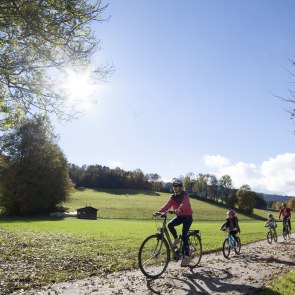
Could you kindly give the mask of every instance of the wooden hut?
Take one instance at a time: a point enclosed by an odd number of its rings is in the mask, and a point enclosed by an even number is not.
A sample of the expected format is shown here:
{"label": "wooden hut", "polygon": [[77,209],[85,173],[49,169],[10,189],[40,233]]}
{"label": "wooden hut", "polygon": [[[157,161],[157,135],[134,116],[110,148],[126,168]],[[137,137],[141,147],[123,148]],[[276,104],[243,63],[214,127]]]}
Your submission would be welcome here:
{"label": "wooden hut", "polygon": [[97,213],[98,209],[86,205],[86,207],[77,209],[77,218],[80,219],[97,219]]}

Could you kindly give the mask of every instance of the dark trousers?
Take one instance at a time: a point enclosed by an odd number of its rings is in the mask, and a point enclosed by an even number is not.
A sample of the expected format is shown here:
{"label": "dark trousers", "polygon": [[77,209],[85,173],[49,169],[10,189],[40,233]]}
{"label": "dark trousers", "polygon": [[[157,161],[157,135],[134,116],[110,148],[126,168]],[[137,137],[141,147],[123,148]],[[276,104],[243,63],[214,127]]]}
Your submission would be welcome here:
{"label": "dark trousers", "polygon": [[237,241],[237,237],[236,236],[238,232],[239,231],[230,231],[230,235],[234,238],[235,241]]}
{"label": "dark trousers", "polygon": [[284,225],[287,221],[288,222],[290,230],[291,230],[291,223],[290,218],[286,217],[283,218],[283,223]]}
{"label": "dark trousers", "polygon": [[182,238],[183,242],[182,253],[187,256],[188,256],[189,252],[188,243],[188,237],[187,235],[191,225],[193,221],[192,216],[185,216],[187,217],[182,216],[178,216],[174,218],[168,223],[168,227],[174,239],[178,238],[177,232],[175,228],[175,226],[177,226],[181,224],[183,224],[182,231]]}

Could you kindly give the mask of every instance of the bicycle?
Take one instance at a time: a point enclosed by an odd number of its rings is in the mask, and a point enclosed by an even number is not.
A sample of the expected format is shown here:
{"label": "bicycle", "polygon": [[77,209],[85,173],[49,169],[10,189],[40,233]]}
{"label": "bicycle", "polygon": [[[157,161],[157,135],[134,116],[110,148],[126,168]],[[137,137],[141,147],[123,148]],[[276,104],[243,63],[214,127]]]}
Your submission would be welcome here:
{"label": "bicycle", "polygon": [[291,232],[289,224],[287,223],[287,219],[283,219],[283,237],[286,241],[287,237],[290,238],[291,238]]}
{"label": "bicycle", "polygon": [[241,241],[239,237],[237,235],[236,237],[236,241],[234,238],[230,233],[229,227],[224,229],[220,229],[227,232],[227,236],[224,241],[222,250],[223,254],[224,257],[227,258],[229,257],[231,249],[233,249],[234,250],[236,254],[238,254],[240,253],[241,245]]}
{"label": "bicycle", "polygon": [[[166,225],[167,221],[167,211],[166,213],[153,216],[158,216],[163,219],[162,226],[159,228],[157,233],[149,236],[143,241],[139,249],[138,256],[139,267],[142,272],[146,277],[151,278],[157,278],[162,275],[165,271],[171,259],[170,257],[172,252],[174,261],[180,261],[183,257],[182,248],[183,242],[180,234],[180,244],[179,248],[173,248],[171,239]],[[191,259],[189,266],[191,269],[196,267],[199,263],[201,259],[202,255],[202,247],[200,231],[198,230],[188,230],[189,256]]]}
{"label": "bicycle", "polygon": [[273,241],[277,242],[277,238],[278,239],[276,231],[275,232],[273,227],[268,227],[267,238],[268,243],[271,244],[272,244],[272,240]]}

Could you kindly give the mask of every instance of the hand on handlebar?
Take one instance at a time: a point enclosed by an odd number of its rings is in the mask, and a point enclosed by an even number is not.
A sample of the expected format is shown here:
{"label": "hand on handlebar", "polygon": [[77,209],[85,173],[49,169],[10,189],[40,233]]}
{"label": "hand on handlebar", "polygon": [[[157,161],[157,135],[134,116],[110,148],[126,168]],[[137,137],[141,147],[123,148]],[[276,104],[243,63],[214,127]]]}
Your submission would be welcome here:
{"label": "hand on handlebar", "polygon": [[227,227],[221,227],[220,230],[227,232],[229,232],[233,230],[238,230],[235,228],[236,229],[231,229]]}

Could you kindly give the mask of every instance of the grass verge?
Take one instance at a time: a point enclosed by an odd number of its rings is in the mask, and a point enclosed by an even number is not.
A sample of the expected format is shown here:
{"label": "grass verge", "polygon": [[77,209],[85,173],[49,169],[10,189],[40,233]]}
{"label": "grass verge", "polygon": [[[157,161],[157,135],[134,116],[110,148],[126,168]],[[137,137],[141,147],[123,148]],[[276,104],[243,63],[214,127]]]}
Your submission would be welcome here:
{"label": "grass verge", "polygon": [[[28,218],[2,220],[0,227],[0,294],[7,294],[15,291],[24,290],[56,282],[67,281],[97,275],[104,276],[111,272],[138,268],[137,261],[137,250],[145,237],[155,232],[160,223],[158,219],[148,221],[132,220],[113,220],[109,219],[87,220],[81,220],[74,218],[48,220]],[[219,231],[220,222],[194,222],[192,228],[201,230],[204,253],[221,249],[224,233]],[[261,221],[241,222],[242,233],[241,237],[242,243],[246,243],[265,238],[265,229]]]}
{"label": "grass verge", "polygon": [[293,270],[286,274],[285,273],[283,277],[280,277],[272,282],[268,287],[267,285],[267,290],[265,290],[259,293],[259,295],[280,295],[278,294],[287,295],[294,295],[295,293],[295,267]]}

